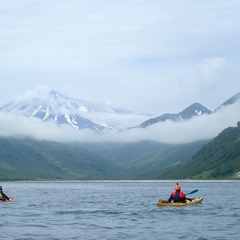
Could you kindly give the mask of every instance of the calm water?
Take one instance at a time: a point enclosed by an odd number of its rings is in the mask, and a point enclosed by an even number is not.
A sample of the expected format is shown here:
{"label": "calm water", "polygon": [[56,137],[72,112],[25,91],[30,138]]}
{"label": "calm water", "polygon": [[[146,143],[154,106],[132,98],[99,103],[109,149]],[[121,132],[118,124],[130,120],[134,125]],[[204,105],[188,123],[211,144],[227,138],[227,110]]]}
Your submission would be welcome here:
{"label": "calm water", "polygon": [[7,194],[15,196],[16,202],[12,203],[1,203],[0,239],[74,239],[102,239],[106,240],[125,239],[149,240],[154,239],[196,239],[200,240],[207,239],[240,239],[240,181],[234,182],[229,181],[223,182],[180,182],[183,192],[189,192],[195,189],[200,191],[189,196],[195,197],[204,196],[205,198],[202,204],[178,208],[160,208],[152,205],[160,198],[168,198],[176,182],[158,181],[117,182],[43,182],[5,182],[1,184]]}

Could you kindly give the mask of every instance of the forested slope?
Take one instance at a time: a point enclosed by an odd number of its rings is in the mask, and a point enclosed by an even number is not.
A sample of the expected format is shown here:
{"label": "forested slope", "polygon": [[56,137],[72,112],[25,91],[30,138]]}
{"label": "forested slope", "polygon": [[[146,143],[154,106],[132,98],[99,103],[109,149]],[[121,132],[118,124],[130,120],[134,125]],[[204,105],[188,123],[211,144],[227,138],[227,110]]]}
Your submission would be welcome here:
{"label": "forested slope", "polygon": [[236,127],[230,127],[222,131],[220,134],[207,144],[202,147],[195,155],[193,155],[192,159],[182,164],[175,165],[174,167],[169,168],[158,171],[155,171],[144,176],[144,177],[162,179],[226,179],[237,178],[236,174],[240,172],[240,122],[238,122]]}
{"label": "forested slope", "polygon": [[111,163],[83,149],[69,145],[54,142],[36,141],[31,139],[21,138],[0,138],[0,169],[1,173],[0,178],[2,180],[27,180],[50,179],[52,180],[57,179],[112,179],[120,177],[118,176],[124,177],[124,171],[122,171]]}

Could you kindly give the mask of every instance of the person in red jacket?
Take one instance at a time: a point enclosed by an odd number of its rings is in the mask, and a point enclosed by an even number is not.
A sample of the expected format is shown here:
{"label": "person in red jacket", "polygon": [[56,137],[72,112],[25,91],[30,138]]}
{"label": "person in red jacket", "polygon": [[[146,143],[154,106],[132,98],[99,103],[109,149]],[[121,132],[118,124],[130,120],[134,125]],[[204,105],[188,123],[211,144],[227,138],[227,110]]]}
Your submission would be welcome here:
{"label": "person in red jacket", "polygon": [[177,183],[175,187],[174,186],[175,192],[172,192],[168,200],[159,199],[159,202],[162,203],[170,203],[171,201],[176,202],[186,202],[186,198],[187,199],[185,194],[182,192],[181,191],[181,186]]}
{"label": "person in red jacket", "polygon": [[168,200],[169,204],[173,199],[173,202],[186,202],[186,195],[182,192],[181,191],[181,186],[177,183],[175,187],[174,186],[175,192],[172,192]]}

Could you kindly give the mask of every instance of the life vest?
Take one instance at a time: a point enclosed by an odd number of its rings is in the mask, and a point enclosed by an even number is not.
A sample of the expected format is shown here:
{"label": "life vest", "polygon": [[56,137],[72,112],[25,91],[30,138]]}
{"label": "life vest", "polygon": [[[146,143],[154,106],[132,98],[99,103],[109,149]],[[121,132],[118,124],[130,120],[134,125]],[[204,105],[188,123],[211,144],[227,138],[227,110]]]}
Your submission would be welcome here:
{"label": "life vest", "polygon": [[171,195],[173,199],[174,202],[181,202],[185,200],[187,198],[185,196],[182,192],[176,191],[171,194]]}

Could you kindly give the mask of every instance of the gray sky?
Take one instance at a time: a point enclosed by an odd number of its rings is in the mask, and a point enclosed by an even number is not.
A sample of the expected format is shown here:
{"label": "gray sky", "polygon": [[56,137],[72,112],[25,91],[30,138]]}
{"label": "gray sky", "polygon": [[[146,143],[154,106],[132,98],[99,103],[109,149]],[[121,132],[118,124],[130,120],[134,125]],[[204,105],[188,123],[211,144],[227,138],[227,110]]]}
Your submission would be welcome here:
{"label": "gray sky", "polygon": [[197,0],[170,0],[166,1],[156,0],[51,0],[0,0],[0,78],[1,82],[0,95],[0,105],[7,103],[14,97],[39,85],[47,86],[51,90],[55,90],[71,97],[109,104],[138,112],[145,112],[160,115],[166,112],[176,113],[195,102],[199,102],[212,111],[226,100],[240,91],[240,70],[239,66],[240,50],[240,1],[213,0],[209,1]]}

